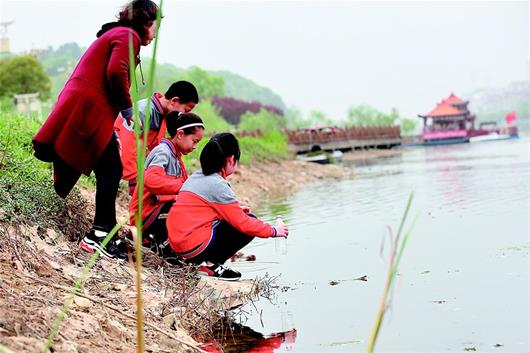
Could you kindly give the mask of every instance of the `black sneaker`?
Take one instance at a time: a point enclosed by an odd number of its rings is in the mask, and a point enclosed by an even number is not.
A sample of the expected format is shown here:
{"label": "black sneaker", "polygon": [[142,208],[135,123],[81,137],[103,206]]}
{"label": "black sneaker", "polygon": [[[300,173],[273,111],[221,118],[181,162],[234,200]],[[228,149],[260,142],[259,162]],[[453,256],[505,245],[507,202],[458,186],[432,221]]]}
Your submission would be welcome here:
{"label": "black sneaker", "polygon": [[[143,234],[142,241],[142,246],[146,247],[152,250],[153,248],[153,239],[152,235],[147,235]],[[132,231],[131,233],[130,231],[125,234],[125,237],[129,242],[131,246],[135,246],[135,240],[133,237]]]}
{"label": "black sneaker", "polygon": [[88,252],[93,253],[98,250],[100,250],[102,255],[110,258],[123,259],[127,259],[127,247],[124,241],[117,236],[116,236],[107,243],[106,247],[102,247],[101,244],[107,235],[108,233],[100,230],[96,230],[92,229],[91,231],[87,233],[80,243],[80,247]]}
{"label": "black sneaker", "polygon": [[232,281],[238,281],[241,277],[241,273],[219,264],[208,266],[199,266],[198,270],[198,274],[204,276],[216,278],[223,280]]}

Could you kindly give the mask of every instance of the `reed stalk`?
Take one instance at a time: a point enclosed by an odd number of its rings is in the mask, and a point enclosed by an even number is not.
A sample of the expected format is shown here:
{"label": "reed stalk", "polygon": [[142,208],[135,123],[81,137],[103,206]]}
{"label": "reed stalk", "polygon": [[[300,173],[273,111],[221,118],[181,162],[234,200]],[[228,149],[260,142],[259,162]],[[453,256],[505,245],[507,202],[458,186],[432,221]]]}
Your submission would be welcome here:
{"label": "reed stalk", "polygon": [[[143,124],[140,120],[138,106],[139,94],[137,90],[131,90],[131,96],[133,103],[134,129],[136,141],[137,159],[137,184],[138,210],[136,216],[135,222],[137,233],[135,241],[136,288],[136,304],[137,308],[136,312],[137,320],[136,324],[137,330],[137,352],[142,353],[144,348],[143,311],[142,288],[142,230],[143,226],[142,219],[144,176],[145,153],[145,148],[148,137],[150,123],[151,103],[151,95],[153,91],[156,63],[156,55],[158,43],[163,0],[161,0],[157,14],[156,27],[152,58],[147,81],[147,88],[146,93],[147,104]],[[133,51],[132,38],[130,34],[129,51],[131,85],[136,88],[137,82],[135,71],[135,59]],[[143,126],[143,135],[142,132],[142,124]]]}
{"label": "reed stalk", "polygon": [[398,231],[395,238],[391,240],[391,248],[387,268],[387,272],[384,289],[380,301],[374,324],[371,331],[366,350],[365,353],[372,353],[374,350],[386,310],[389,306],[394,280],[397,274],[398,267],[410,235],[415,225],[416,219],[414,219],[409,229],[405,233],[401,241],[401,234],[408,215],[413,198],[413,191],[409,197],[405,211],[402,217]]}
{"label": "reed stalk", "polygon": [[7,347],[1,344],[0,345],[0,352],[3,353],[13,353],[13,351],[12,351]]}

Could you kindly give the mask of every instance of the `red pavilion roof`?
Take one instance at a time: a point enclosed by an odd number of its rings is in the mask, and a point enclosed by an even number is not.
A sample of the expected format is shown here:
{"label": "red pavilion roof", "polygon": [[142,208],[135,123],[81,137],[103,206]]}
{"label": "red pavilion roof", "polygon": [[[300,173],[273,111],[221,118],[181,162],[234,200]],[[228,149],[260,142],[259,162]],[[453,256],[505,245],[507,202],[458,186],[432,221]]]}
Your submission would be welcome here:
{"label": "red pavilion roof", "polygon": [[451,95],[443,101],[445,102],[452,105],[457,104],[462,104],[467,102],[463,100],[452,93],[451,94]]}
{"label": "red pavilion roof", "polygon": [[424,116],[431,117],[450,116],[463,115],[463,112],[454,107],[445,100],[444,100],[435,107],[432,111]]}

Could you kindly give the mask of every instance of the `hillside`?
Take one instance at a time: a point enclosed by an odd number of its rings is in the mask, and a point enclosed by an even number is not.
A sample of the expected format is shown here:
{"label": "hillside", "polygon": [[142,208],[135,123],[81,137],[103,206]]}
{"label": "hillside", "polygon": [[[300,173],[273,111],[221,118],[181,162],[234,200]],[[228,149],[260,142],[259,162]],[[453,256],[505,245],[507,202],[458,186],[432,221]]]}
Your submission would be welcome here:
{"label": "hillside", "polygon": [[258,85],[251,80],[232,72],[222,70],[224,71],[208,71],[213,75],[219,76],[223,78],[225,83],[225,96],[227,96],[247,101],[257,101],[266,105],[271,105],[279,108],[285,111],[286,107],[285,104],[280,96],[272,91],[271,89]]}
{"label": "hillside", "polygon": [[530,81],[517,81],[503,87],[484,89],[478,90],[467,96],[467,98],[470,102],[470,109],[477,115],[477,119],[481,121],[491,120],[492,121],[502,121],[507,113],[512,111],[516,111],[519,120],[530,120]]}
{"label": "hillside", "polygon": [[[280,96],[267,87],[260,86],[251,80],[237,74],[227,71],[208,71],[198,68],[213,79],[222,79],[224,82],[224,91],[222,95],[248,101],[257,101],[266,105],[273,105],[285,111],[285,104]],[[51,96],[54,100],[62,88],[69,74],[73,69],[84,51],[77,43],[66,43],[55,49],[51,47],[34,53],[42,64],[52,81],[52,92]],[[195,68],[181,68],[169,63],[158,63],[156,73],[155,90],[164,91],[169,84],[180,79],[187,79]],[[142,60],[143,73],[146,77],[151,59],[143,55]]]}

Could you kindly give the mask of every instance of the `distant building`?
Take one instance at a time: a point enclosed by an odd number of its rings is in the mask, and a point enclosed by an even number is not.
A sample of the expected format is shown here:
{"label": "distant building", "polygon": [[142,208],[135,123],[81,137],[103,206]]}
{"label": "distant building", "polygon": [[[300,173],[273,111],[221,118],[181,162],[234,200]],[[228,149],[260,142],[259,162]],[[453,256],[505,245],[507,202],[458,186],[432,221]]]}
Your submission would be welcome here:
{"label": "distant building", "polygon": [[22,114],[28,114],[42,111],[41,110],[41,103],[38,97],[40,93],[30,93],[26,94],[20,94],[14,95],[14,103],[18,112]]}
{"label": "distant building", "polygon": [[0,22],[0,54],[5,54],[10,52],[10,44],[9,39],[7,35],[7,31],[8,27],[14,23],[14,21],[5,21]]}
{"label": "distant building", "polygon": [[453,141],[455,142],[464,141],[468,139],[469,132],[474,129],[475,115],[470,113],[468,106],[469,102],[461,99],[452,93],[449,97],[441,101],[433,110],[426,114],[417,116],[423,119],[423,138],[426,143],[433,142],[432,143]]}

